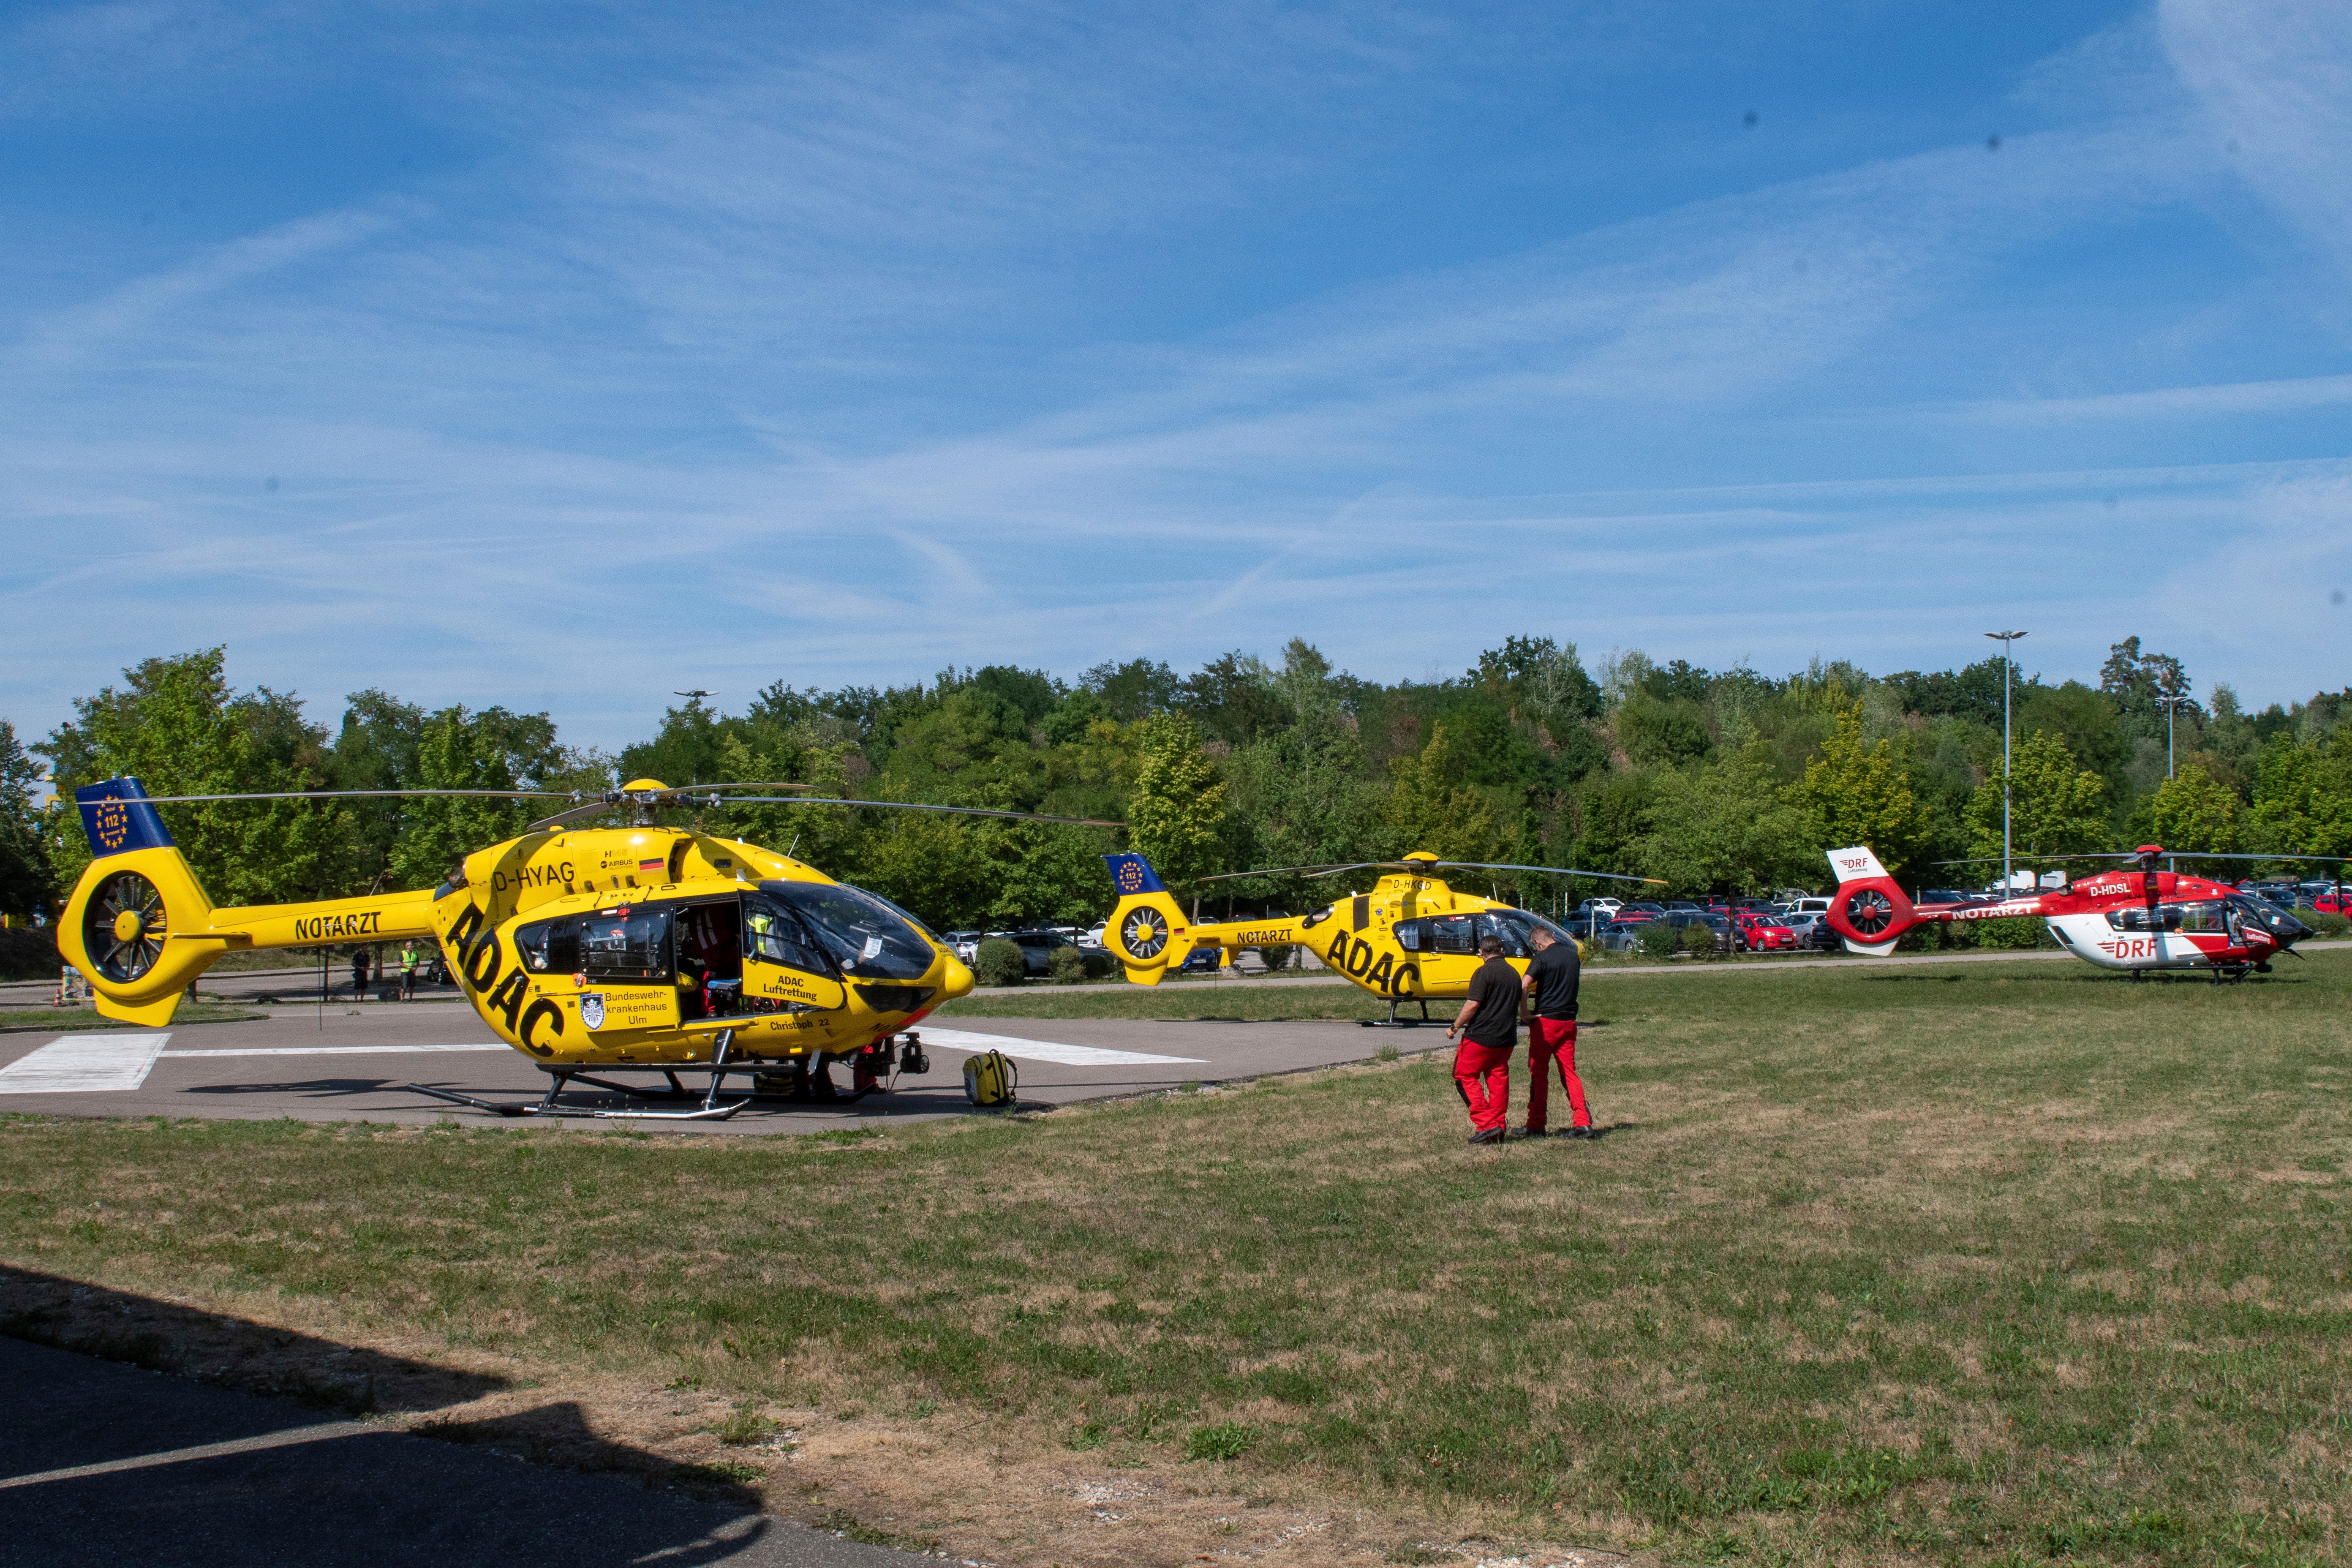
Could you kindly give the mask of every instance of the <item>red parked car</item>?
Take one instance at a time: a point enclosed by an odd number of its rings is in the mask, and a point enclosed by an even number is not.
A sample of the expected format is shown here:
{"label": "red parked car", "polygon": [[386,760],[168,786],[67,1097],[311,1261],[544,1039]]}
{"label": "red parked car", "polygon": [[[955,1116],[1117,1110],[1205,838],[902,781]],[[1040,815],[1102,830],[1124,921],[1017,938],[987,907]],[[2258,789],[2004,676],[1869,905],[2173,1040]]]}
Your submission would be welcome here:
{"label": "red parked car", "polygon": [[1798,945],[1798,937],[1790,928],[1768,916],[1744,911],[1734,922],[1744,950],[1752,952],[1785,950],[1793,951]]}

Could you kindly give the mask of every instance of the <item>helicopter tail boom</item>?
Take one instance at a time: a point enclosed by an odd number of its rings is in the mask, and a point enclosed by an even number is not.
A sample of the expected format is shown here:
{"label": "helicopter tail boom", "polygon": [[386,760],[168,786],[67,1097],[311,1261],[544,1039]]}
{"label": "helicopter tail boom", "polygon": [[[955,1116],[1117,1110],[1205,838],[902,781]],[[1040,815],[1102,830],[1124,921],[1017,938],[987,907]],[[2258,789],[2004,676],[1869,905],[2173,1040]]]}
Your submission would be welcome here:
{"label": "helicopter tail boom", "polygon": [[169,1023],[185,990],[226,952],[433,936],[431,890],[304,903],[233,909],[216,909],[135,778],[122,777],[76,791],[93,858],[78,881],[58,923],[60,953],[90,981],[98,1012],[106,1016],[154,1027]]}

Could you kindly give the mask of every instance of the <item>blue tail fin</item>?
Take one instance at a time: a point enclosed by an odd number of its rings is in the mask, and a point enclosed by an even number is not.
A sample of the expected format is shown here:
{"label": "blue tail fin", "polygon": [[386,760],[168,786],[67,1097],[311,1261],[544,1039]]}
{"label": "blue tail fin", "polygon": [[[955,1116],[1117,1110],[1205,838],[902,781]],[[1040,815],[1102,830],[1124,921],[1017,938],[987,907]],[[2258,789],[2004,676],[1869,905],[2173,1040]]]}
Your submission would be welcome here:
{"label": "blue tail fin", "polygon": [[1116,890],[1123,896],[1166,892],[1165,887],[1147,860],[1138,853],[1105,855]]}
{"label": "blue tail fin", "polygon": [[77,789],[76,795],[93,859],[142,849],[175,847],[174,842],[137,777],[123,776]]}

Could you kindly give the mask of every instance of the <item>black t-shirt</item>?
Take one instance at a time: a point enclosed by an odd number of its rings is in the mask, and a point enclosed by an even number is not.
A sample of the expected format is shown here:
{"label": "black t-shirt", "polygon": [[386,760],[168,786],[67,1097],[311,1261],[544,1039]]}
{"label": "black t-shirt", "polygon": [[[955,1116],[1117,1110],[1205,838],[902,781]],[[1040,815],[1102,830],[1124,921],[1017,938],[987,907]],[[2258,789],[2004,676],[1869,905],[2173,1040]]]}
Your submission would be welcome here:
{"label": "black t-shirt", "polygon": [[1549,1019],[1571,1021],[1575,1019],[1581,968],[1574,942],[1557,940],[1532,960],[1527,974],[1536,982],[1532,1008],[1538,1016]]}
{"label": "black t-shirt", "polygon": [[1520,975],[1500,956],[1488,958],[1473,976],[1467,997],[1478,1005],[1464,1035],[1468,1040],[1489,1047],[1508,1048],[1517,1043],[1518,1012],[1523,994]]}

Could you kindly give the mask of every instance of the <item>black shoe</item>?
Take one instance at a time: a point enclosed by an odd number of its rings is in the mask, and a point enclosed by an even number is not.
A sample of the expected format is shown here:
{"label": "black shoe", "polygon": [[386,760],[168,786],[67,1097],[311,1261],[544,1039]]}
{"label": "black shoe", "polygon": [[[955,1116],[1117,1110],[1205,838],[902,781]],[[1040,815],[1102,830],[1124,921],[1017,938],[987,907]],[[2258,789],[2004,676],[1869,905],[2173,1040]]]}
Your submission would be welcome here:
{"label": "black shoe", "polygon": [[1491,1128],[1478,1131],[1473,1133],[1468,1141],[1472,1145],[1502,1142],[1506,1137],[1505,1131],[1501,1128]]}
{"label": "black shoe", "polygon": [[1586,1140],[1596,1139],[1601,1135],[1593,1127],[1588,1125],[1572,1127],[1559,1135],[1567,1138]]}

